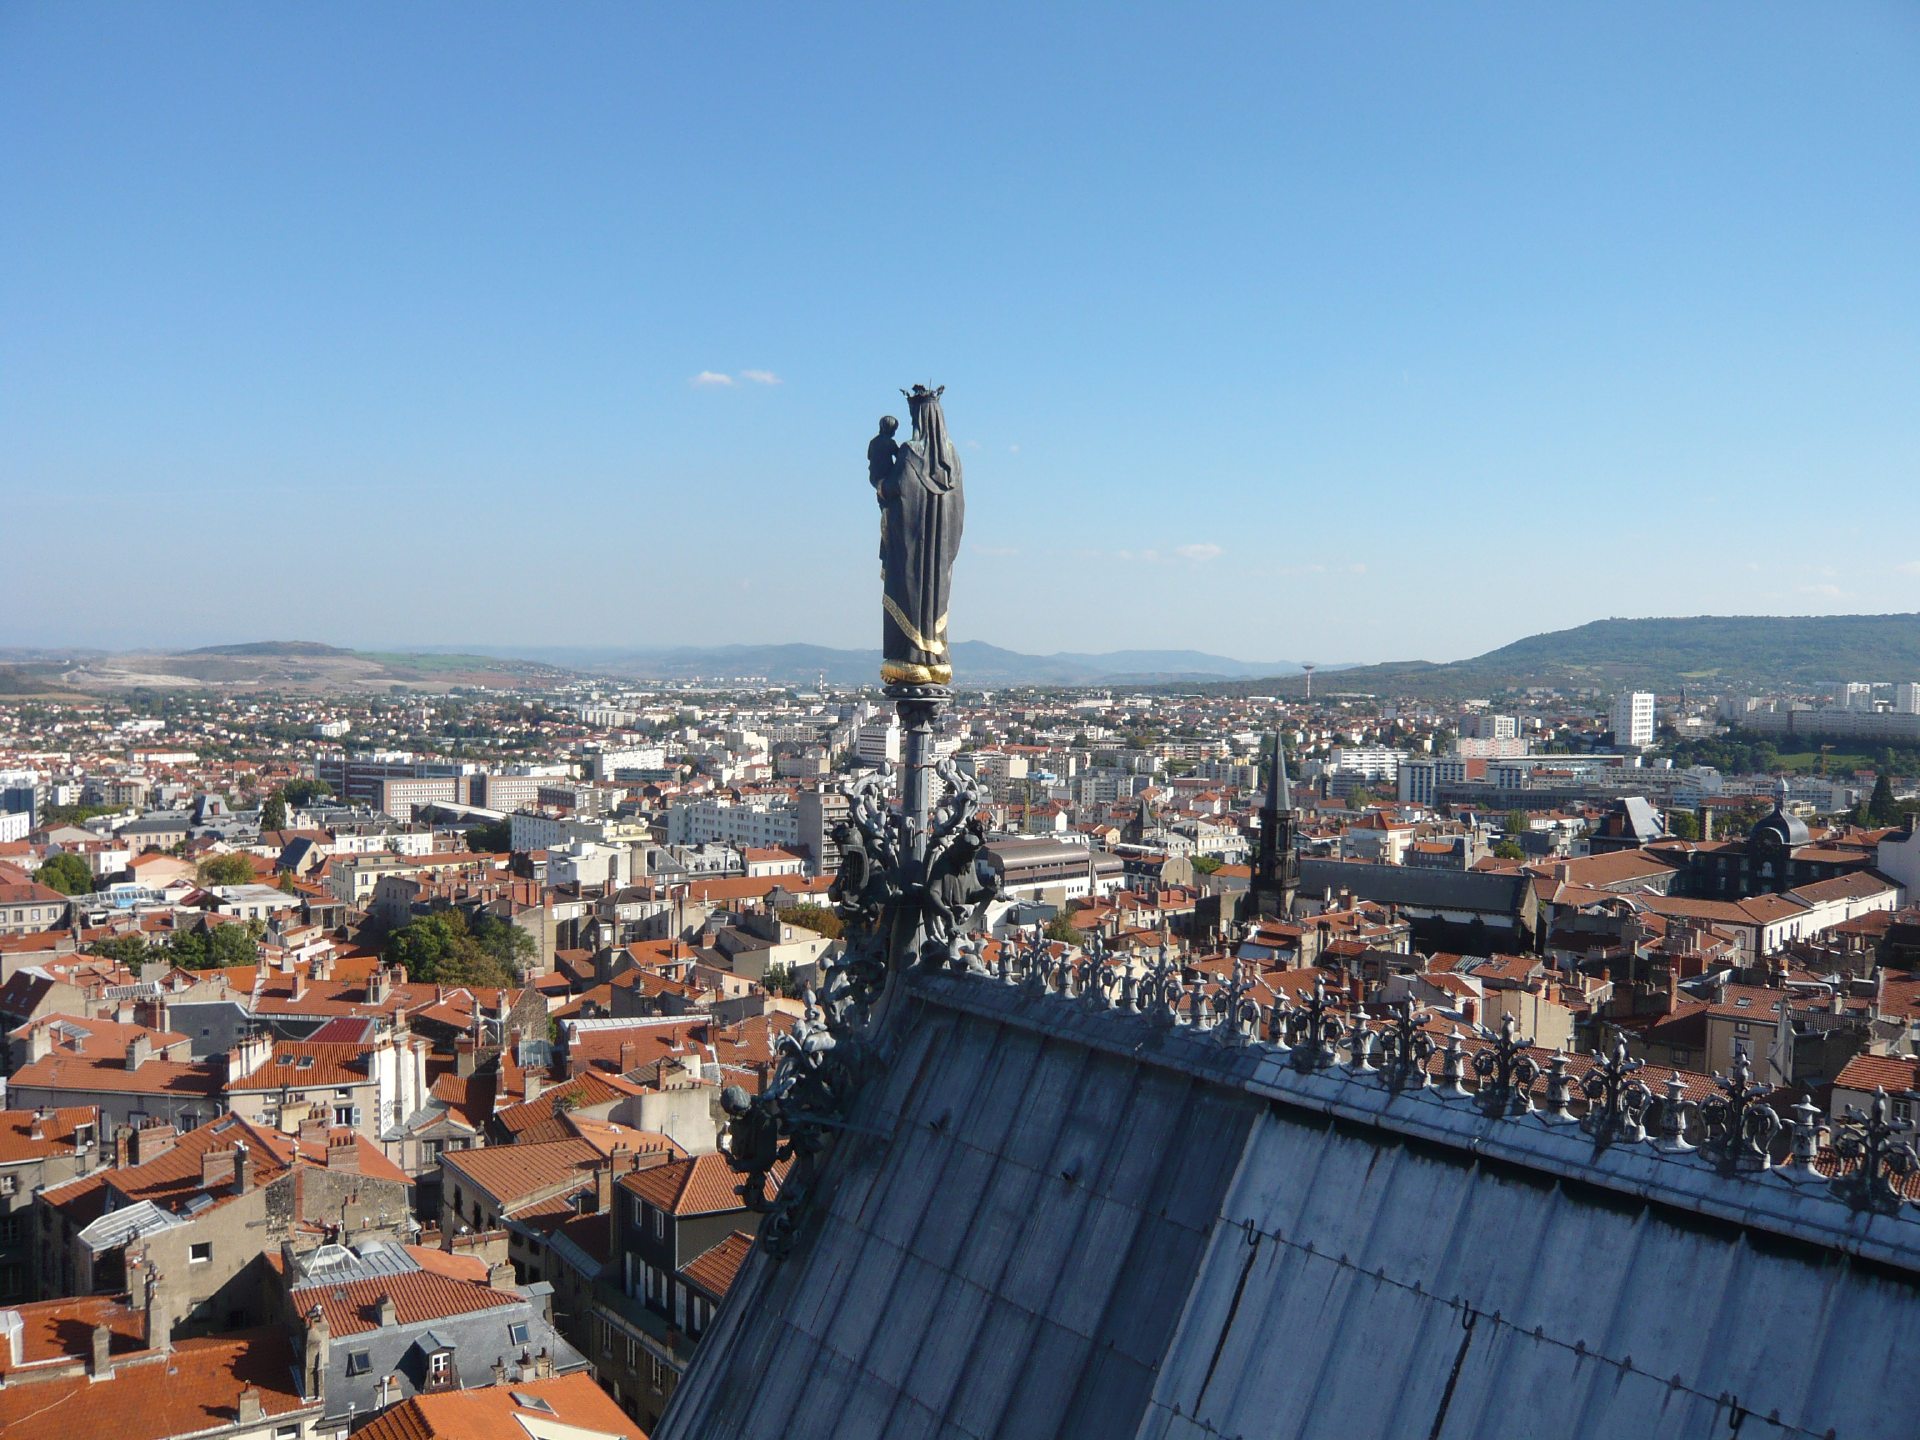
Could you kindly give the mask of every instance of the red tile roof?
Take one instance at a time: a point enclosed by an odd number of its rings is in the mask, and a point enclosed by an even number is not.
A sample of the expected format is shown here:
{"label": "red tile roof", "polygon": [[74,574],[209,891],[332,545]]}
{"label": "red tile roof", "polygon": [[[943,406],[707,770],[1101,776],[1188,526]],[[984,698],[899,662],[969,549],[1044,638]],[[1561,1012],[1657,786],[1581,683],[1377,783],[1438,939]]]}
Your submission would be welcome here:
{"label": "red tile roof", "polygon": [[284,1330],[235,1331],[213,1338],[177,1341],[168,1354],[116,1363],[109,1380],[95,1381],[83,1374],[0,1388],[0,1433],[28,1437],[57,1435],[62,1440],[153,1440],[228,1428],[236,1423],[241,1390],[257,1390],[265,1415],[279,1416],[309,1408],[293,1388],[299,1361]]}
{"label": "red tile roof", "polygon": [[[527,1435],[556,1424],[578,1431],[645,1440],[644,1434],[587,1373],[468,1390],[414,1396],[385,1412],[355,1432],[355,1440],[493,1440],[527,1440]],[[546,1410],[519,1404],[520,1396],[536,1397],[545,1403]]]}
{"label": "red tile roof", "polygon": [[690,1282],[716,1301],[724,1298],[752,1246],[753,1236],[745,1231],[735,1231],[683,1267],[681,1272]]}
{"label": "red tile roof", "polygon": [[380,1328],[380,1304],[383,1298],[391,1298],[399,1325],[432,1321],[437,1318],[523,1304],[525,1299],[517,1292],[507,1292],[434,1271],[420,1271],[378,1276],[342,1284],[327,1282],[298,1288],[292,1294],[293,1305],[304,1313],[319,1305],[335,1338]]}

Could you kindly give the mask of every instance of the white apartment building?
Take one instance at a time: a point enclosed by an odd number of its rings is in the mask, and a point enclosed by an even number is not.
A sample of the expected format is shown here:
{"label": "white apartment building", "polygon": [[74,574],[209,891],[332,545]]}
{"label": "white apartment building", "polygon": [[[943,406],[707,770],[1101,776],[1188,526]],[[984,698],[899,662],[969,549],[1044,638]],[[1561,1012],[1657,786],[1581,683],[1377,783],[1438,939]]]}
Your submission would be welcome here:
{"label": "white apartment building", "polygon": [[1530,743],[1527,739],[1513,737],[1489,738],[1472,737],[1463,735],[1454,742],[1454,755],[1463,758],[1500,759],[1524,757],[1530,753]]}
{"label": "white apartment building", "polygon": [[1656,696],[1650,692],[1624,692],[1615,697],[1609,712],[1609,723],[1617,747],[1643,750],[1652,747],[1655,737],[1655,716]]}
{"label": "white apartment building", "polygon": [[1893,709],[1896,713],[1907,714],[1920,714],[1920,683],[1900,683],[1893,686]]}
{"label": "white apartment building", "polygon": [[667,817],[667,844],[676,845],[726,844],[738,848],[797,847],[800,843],[800,819],[797,807],[787,802],[755,801],[731,803],[715,798],[672,806]]}
{"label": "white apartment building", "polygon": [[1359,776],[1369,781],[1378,780],[1397,781],[1400,768],[1408,759],[1408,752],[1377,746],[1352,746],[1332,749],[1330,768],[1336,771]]}
{"label": "white apartment building", "polygon": [[898,765],[901,754],[901,734],[897,716],[864,724],[858,729],[854,749],[858,759],[870,765]]}
{"label": "white apartment building", "polygon": [[1869,713],[1873,708],[1873,685],[1859,682],[1842,682],[1832,687],[1832,702],[1835,709]]}
{"label": "white apartment building", "polygon": [[1462,717],[1459,728],[1459,735],[1464,738],[1491,741],[1515,739],[1519,734],[1517,718],[1511,715],[1497,714],[1485,711],[1471,711]]}

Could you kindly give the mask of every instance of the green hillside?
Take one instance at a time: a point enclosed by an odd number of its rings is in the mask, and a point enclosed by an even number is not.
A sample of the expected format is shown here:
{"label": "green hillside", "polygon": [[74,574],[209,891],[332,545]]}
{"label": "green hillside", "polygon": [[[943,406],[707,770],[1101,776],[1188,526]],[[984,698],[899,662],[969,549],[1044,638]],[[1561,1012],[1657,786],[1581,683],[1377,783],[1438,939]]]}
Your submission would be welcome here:
{"label": "green hillside", "polygon": [[[1530,636],[1471,659],[1442,664],[1420,661],[1397,662],[1322,673],[1316,680],[1316,691],[1451,699],[1530,687],[1612,690],[1634,688],[1670,693],[1683,689],[1724,693],[1815,686],[1846,679],[1874,682],[1920,680],[1920,614],[1796,617],[1718,616],[1601,620],[1571,629]],[[1206,688],[1229,693],[1302,693],[1304,680],[1288,676]]]}

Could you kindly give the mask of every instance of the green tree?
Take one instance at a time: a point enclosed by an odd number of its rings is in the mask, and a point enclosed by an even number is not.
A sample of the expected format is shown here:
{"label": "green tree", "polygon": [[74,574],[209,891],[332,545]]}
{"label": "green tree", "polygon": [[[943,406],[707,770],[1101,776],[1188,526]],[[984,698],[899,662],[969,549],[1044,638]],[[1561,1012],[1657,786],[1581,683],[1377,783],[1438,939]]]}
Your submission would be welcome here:
{"label": "green tree", "polygon": [[1517,842],[1511,839],[1503,839],[1493,849],[1493,855],[1498,858],[1508,860],[1520,860],[1525,858],[1525,851]]}
{"label": "green tree", "polygon": [[281,792],[287,802],[293,805],[303,807],[312,803],[315,799],[332,796],[333,792],[329,784],[316,778],[300,778],[286,783]]}
{"label": "green tree", "polygon": [[1086,941],[1082,931],[1074,925],[1065,911],[1060,911],[1045,925],[1044,933],[1047,939],[1082,947]]}
{"label": "green tree", "polygon": [[1669,835],[1678,840],[1696,841],[1701,838],[1701,828],[1698,818],[1694,812],[1686,809],[1674,809],[1667,814],[1667,827]]}
{"label": "green tree", "polygon": [[154,958],[153,949],[142,934],[115,935],[106,939],[94,942],[86,947],[87,953],[113,960],[134,970],[146,960]]}
{"label": "green tree", "polygon": [[1222,867],[1223,862],[1219,857],[1211,855],[1192,855],[1189,861],[1194,872],[1199,875],[1211,875]]}
{"label": "green tree", "polygon": [[1871,794],[1866,804],[1865,813],[1869,823],[1875,826],[1888,826],[1898,823],[1900,816],[1892,790],[1888,773],[1883,769],[1877,777]]}
{"label": "green tree", "polygon": [[174,931],[167,945],[167,959],[186,969],[207,969],[254,965],[258,963],[258,939],[249,926],[230,922]]}
{"label": "green tree", "polygon": [[533,936],[525,930],[509,921],[484,914],[471,928],[474,940],[485,953],[504,968],[509,978],[505,983],[511,984],[537,956],[538,946]]}
{"label": "green tree", "polygon": [[250,883],[254,877],[253,867],[247,856],[238,852],[207,857],[196,867],[196,880],[203,886],[229,886]]}
{"label": "green tree", "polygon": [[261,831],[275,831],[284,830],[288,823],[288,810],[287,803],[282,793],[276,792],[268,797],[262,806],[260,824]]}
{"label": "green tree", "polygon": [[761,985],[770,995],[783,996],[791,996],[796,992],[791,969],[785,965],[777,964],[768,967]]}
{"label": "green tree", "polygon": [[40,884],[69,896],[90,894],[94,888],[93,875],[85,860],[76,854],[62,853],[54,856],[35,872],[34,879]]}
{"label": "green tree", "polygon": [[474,826],[465,831],[466,844],[473,853],[505,853],[511,851],[511,825],[509,820],[503,819]]}
{"label": "green tree", "polygon": [[[402,966],[411,980],[427,983],[492,987],[512,985],[516,979],[511,964],[501,958],[501,952],[518,944],[488,929],[485,942],[474,934],[462,911],[448,910],[415,918],[389,936],[384,952],[385,961]],[[530,951],[533,942],[514,926],[488,918],[484,922],[523,936]]]}
{"label": "green tree", "polygon": [[784,924],[807,929],[830,939],[840,938],[842,934],[841,919],[833,909],[816,904],[803,902],[781,907],[776,913],[779,920]]}
{"label": "green tree", "polygon": [[1503,822],[1503,828],[1506,836],[1513,837],[1530,833],[1531,823],[1529,815],[1524,811],[1516,809],[1506,813]]}

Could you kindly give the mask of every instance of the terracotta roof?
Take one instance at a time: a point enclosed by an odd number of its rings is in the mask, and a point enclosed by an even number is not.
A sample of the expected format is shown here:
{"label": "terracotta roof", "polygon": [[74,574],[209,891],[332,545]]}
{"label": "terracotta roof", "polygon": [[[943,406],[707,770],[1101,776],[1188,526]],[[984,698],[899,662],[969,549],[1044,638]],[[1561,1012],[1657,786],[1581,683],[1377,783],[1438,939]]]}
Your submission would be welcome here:
{"label": "terracotta roof", "polygon": [[573,1139],[545,1143],[495,1146],[444,1153],[443,1169],[458,1174],[502,1205],[510,1207],[516,1200],[576,1179],[589,1180],[592,1167],[600,1161],[599,1151],[585,1140]]}
{"label": "terracotta roof", "polygon": [[86,1296],[27,1303],[14,1307],[21,1320],[21,1357],[17,1367],[12,1361],[10,1347],[0,1344],[0,1375],[63,1359],[86,1358],[90,1353],[92,1329],[104,1323],[111,1333],[110,1354],[117,1355],[146,1350],[144,1316],[122,1300],[107,1296]]}
{"label": "terracotta roof", "polygon": [[638,1171],[622,1177],[620,1184],[654,1206],[678,1217],[745,1210],[739,1190],[742,1181],[723,1155],[711,1153]]}
{"label": "terracotta roof", "polygon": [[281,1041],[275,1044],[271,1057],[265,1064],[227,1088],[232,1093],[294,1089],[316,1086],[339,1087],[368,1084],[372,1078],[372,1063],[369,1048],[359,1044],[348,1044]]}
{"label": "terracotta roof", "polygon": [[[585,1435],[619,1436],[627,1440],[646,1440],[642,1432],[587,1373],[465,1390],[414,1396],[386,1411],[353,1433],[358,1440],[520,1440],[556,1424]],[[523,1405],[520,1397],[536,1397],[545,1407]]]}
{"label": "terracotta roof", "polygon": [[753,1235],[743,1231],[735,1231],[681,1268],[682,1275],[716,1301],[724,1298],[742,1264],[751,1250]]}
{"label": "terracotta roof", "polygon": [[42,1116],[31,1110],[0,1110],[0,1164],[16,1163],[72,1153],[75,1127],[90,1124],[99,1139],[99,1112],[94,1106],[54,1108]]}
{"label": "terracotta roof", "polygon": [[1901,1056],[1882,1056],[1862,1054],[1850,1058],[1833,1082],[1835,1087],[1868,1092],[1882,1087],[1892,1094],[1900,1094],[1920,1088],[1920,1059]]}
{"label": "terracotta roof", "polygon": [[181,1062],[151,1059],[136,1070],[127,1070],[124,1055],[108,1057],[57,1052],[18,1069],[10,1078],[10,1091],[37,1089],[84,1092],[101,1091],[191,1096],[210,1099],[222,1093],[222,1076],[210,1062]]}
{"label": "terracotta roof", "polygon": [[304,1313],[318,1303],[335,1338],[380,1328],[380,1301],[391,1298],[399,1325],[429,1322],[438,1318],[524,1304],[524,1296],[433,1271],[418,1271],[372,1277],[343,1284],[322,1281],[293,1291],[293,1305]]}
{"label": "terracotta roof", "polygon": [[284,1329],[231,1332],[214,1338],[177,1341],[164,1358],[130,1360],[115,1366],[110,1379],[96,1382],[83,1374],[0,1388],[0,1432],[26,1437],[56,1435],[63,1440],[153,1440],[233,1427],[237,1419],[237,1403],[243,1387],[257,1390],[265,1414],[275,1416],[310,1408],[292,1388],[300,1364]]}

